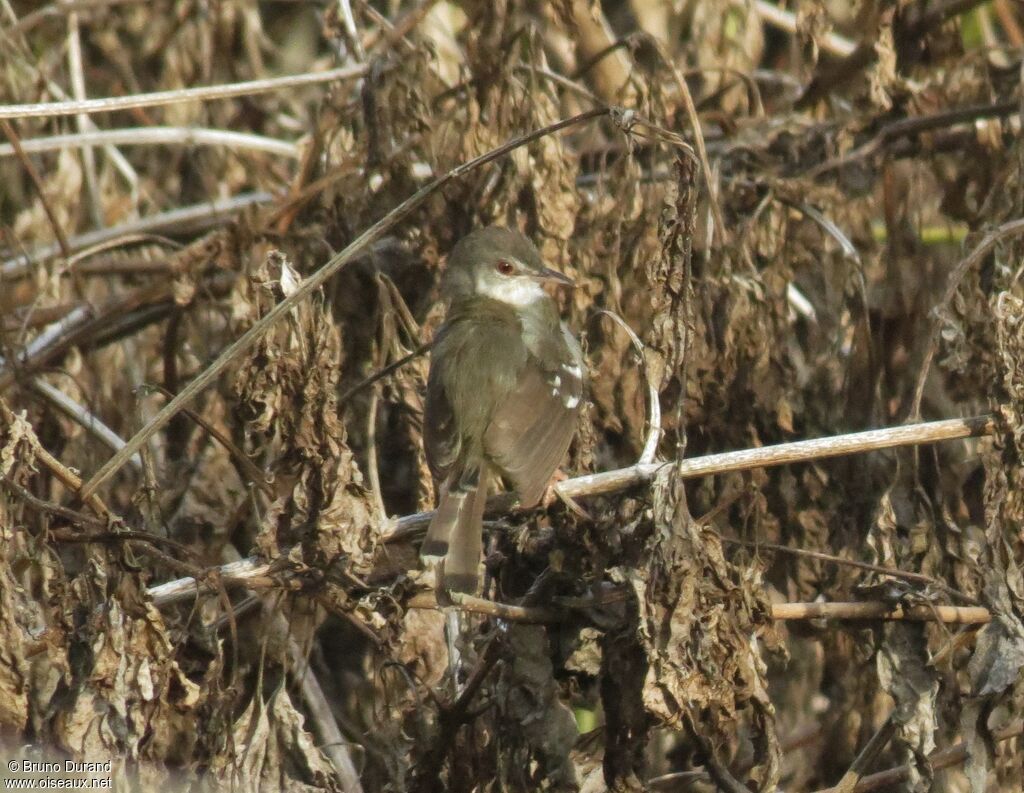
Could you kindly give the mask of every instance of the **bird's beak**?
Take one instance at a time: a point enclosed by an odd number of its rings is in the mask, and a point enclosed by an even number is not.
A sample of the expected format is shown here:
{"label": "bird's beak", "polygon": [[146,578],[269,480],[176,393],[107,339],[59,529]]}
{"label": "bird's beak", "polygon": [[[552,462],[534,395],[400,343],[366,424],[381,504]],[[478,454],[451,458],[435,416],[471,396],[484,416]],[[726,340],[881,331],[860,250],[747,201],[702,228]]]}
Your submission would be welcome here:
{"label": "bird's beak", "polygon": [[562,273],[552,269],[545,267],[538,272],[534,274],[534,278],[543,283],[550,283],[571,288],[575,288],[575,282],[570,278]]}

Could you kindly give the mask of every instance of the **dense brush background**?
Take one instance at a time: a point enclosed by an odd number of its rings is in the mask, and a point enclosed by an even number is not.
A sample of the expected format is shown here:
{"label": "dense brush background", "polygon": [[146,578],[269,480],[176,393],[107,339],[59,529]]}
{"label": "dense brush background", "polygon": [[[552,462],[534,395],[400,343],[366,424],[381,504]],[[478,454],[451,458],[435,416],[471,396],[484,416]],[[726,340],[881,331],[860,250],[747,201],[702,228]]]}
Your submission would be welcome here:
{"label": "dense brush background", "polygon": [[[1024,216],[1024,160],[1020,116],[1024,11],[1017,2],[664,0],[433,2],[426,0],[76,0],[65,4],[0,0],[0,100],[7,104],[128,95],[366,64],[364,75],[323,85],[97,114],[13,119],[0,149],[0,755],[114,760],[114,780],[125,789],[357,790],[348,761],[365,791],[813,790],[835,784],[891,713],[896,734],[868,770],[910,766],[896,790],[1020,791],[1021,738],[992,739],[1019,721],[1024,699],[1024,484],[1022,243],[1014,230],[957,269],[987,232]],[[535,606],[583,602],[545,626],[468,616],[463,664],[482,684],[454,707],[441,612],[423,608],[415,531],[396,531],[396,518],[432,508],[434,495],[420,443],[426,356],[367,385],[365,379],[426,343],[444,315],[437,290],[445,256],[460,235],[489,222],[522,228],[550,263],[578,281],[563,310],[587,349],[591,397],[564,472],[571,476],[632,465],[649,437],[648,383],[660,394],[661,460],[1001,409],[992,437],[681,481],[667,469],[652,484],[528,512],[498,510],[488,525],[489,598]],[[578,123],[448,182],[279,323],[84,504],[74,493],[114,452],[58,404],[60,394],[125,440],[289,290],[292,276],[310,274],[435,175],[544,125],[605,104],[631,110]],[[988,606],[995,619],[982,628],[906,622],[771,621],[771,603],[879,599]],[[243,589],[206,574],[207,594],[155,605],[146,588],[254,555],[280,563]],[[785,545],[930,575],[946,587],[922,587],[851,567],[757,548],[759,542]],[[115,146],[17,152],[12,144],[94,128],[138,133]],[[931,774],[927,754],[963,741],[968,761]],[[231,130],[260,138],[208,143],[186,129]],[[624,328],[601,310],[617,314],[644,342],[642,359]],[[170,143],[144,137],[157,126],[179,129]],[[710,170],[695,156],[698,117]]]}

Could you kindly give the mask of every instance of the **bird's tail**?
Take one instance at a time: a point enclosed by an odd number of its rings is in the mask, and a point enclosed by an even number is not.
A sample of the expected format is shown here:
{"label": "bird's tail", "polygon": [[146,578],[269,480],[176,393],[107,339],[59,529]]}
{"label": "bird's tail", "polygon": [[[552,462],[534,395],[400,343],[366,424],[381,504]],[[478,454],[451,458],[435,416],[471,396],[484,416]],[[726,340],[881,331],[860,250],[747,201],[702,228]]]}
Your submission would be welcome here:
{"label": "bird's tail", "polygon": [[460,483],[443,493],[435,515],[430,524],[421,551],[421,557],[426,566],[435,566],[443,560],[440,584],[447,590],[473,594],[477,591],[478,578],[477,572],[482,552],[482,524],[487,495],[487,477],[485,471],[481,471],[475,483],[468,487]]}

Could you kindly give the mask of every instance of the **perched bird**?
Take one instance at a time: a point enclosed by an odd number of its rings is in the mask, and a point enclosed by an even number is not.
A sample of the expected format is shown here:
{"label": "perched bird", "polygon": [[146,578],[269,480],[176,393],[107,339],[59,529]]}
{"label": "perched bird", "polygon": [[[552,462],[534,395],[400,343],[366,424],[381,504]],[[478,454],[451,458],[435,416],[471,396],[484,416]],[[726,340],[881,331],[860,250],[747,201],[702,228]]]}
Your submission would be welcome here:
{"label": "perched bird", "polygon": [[426,564],[435,565],[443,559],[441,584],[445,590],[472,593],[477,590],[477,571],[482,551],[482,520],[489,482],[500,476],[514,487],[523,506],[532,506],[541,499],[574,434],[584,388],[584,366],[580,345],[560,319],[556,302],[543,288],[544,284],[574,285],[570,278],[545,266],[536,247],[518,231],[489,226],[467,235],[452,249],[441,291],[450,302],[446,319],[436,335],[431,354],[423,432],[427,459],[441,498],[420,553]]}

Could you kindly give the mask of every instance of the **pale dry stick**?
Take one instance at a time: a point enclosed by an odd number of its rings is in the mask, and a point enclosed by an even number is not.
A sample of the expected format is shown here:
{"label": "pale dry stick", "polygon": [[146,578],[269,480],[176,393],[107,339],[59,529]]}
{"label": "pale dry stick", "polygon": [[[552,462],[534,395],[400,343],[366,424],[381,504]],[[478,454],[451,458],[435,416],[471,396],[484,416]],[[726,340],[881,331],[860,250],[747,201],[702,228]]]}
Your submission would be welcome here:
{"label": "pale dry stick", "polygon": [[592,66],[596,91],[603,101],[610,103],[621,102],[631,106],[636,101],[636,89],[631,85],[632,63],[621,47],[613,47],[615,38],[600,5],[584,0],[570,0],[567,4],[571,20],[575,28],[572,32],[581,62],[589,62],[595,58],[599,58]]}
{"label": "pale dry stick", "polygon": [[655,37],[649,39],[654,45],[661,59],[670,70],[679,90],[692,131],[703,178],[716,228],[716,234],[720,242],[727,244],[729,236],[726,228],[712,177],[712,173],[698,113],[687,83],[670,55]]}
{"label": "pale dry stick", "polygon": [[[926,622],[938,621],[948,624],[981,625],[991,621],[991,615],[987,608],[976,606],[923,605],[905,607],[882,601],[856,601],[852,602],[816,602],[771,604],[771,619],[778,621],[810,620],[815,619],[854,621],[870,621],[874,620]],[[597,595],[563,600],[566,605],[540,606],[524,606],[499,602],[460,593],[445,593],[447,599],[458,609],[515,622],[548,624],[562,621],[572,612],[620,601],[630,593],[626,586],[614,586]],[[279,586],[281,582],[268,575],[275,565],[250,557],[237,562],[211,569],[213,580],[220,579],[232,585],[245,585],[253,588]],[[192,576],[150,587],[148,593],[155,606],[162,607],[193,597],[210,590],[209,582],[198,583]],[[407,607],[417,609],[441,609],[434,591],[428,590],[414,595]]]}
{"label": "pale dry stick", "polygon": [[[123,447],[125,442],[101,420],[83,406],[71,399],[68,395],[39,378],[32,380],[30,388],[59,410],[81,426],[114,452],[118,451]],[[137,454],[132,457],[130,461],[135,469],[141,472],[143,467],[141,456]]]}
{"label": "pale dry stick", "polygon": [[832,793],[852,793],[857,783],[872,766],[880,753],[884,750],[897,732],[898,725],[892,712],[885,721],[858,754],[849,768],[838,783],[831,789]]}
{"label": "pale dry stick", "polygon": [[[67,56],[73,97],[77,101],[83,101],[87,99],[84,74],[78,13],[74,11],[68,14],[67,21],[68,32],[67,39]],[[93,225],[99,228],[104,225],[103,220],[102,204],[99,187],[94,149],[88,145],[82,145],[81,151],[86,187],[89,198]],[[81,113],[75,116],[77,129],[81,133],[87,129],[88,115]]]}
{"label": "pale dry stick", "polygon": [[682,460],[678,463],[653,463],[582,476],[564,481],[556,485],[557,489],[574,498],[607,493],[650,482],[663,465],[674,465],[676,475],[686,479],[714,474],[809,461],[858,453],[994,434],[996,417],[989,414],[972,418],[943,420],[780,444],[753,449],[720,453]]}
{"label": "pale dry stick", "polygon": [[[799,603],[771,604],[771,619],[778,621],[821,619],[861,621],[872,620],[928,622],[933,621],[957,624],[984,624],[991,621],[991,613],[983,607],[919,606],[905,608],[880,601],[863,602]],[[533,623],[550,623],[564,620],[570,609],[541,606],[521,606],[502,603],[458,593],[446,593],[457,607],[464,611],[489,615],[511,621]],[[440,609],[433,591],[415,595],[409,602],[408,607],[419,609]],[[592,605],[596,606],[607,602],[607,598],[594,598]],[[624,587],[620,587],[625,592],[629,591]],[[586,607],[582,602],[579,607]]]}
{"label": "pale dry stick", "polygon": [[[120,225],[88,232],[68,240],[69,248],[73,251],[126,237],[187,227],[194,230],[201,229],[220,222],[223,216],[233,214],[251,206],[269,203],[274,200],[274,195],[266,192],[242,193],[226,200],[216,199],[210,202],[186,206],[148,216]],[[47,260],[61,253],[60,245],[51,245],[15,257],[0,264],[0,282],[20,279],[28,276],[34,263]]]}
{"label": "pale dry stick", "polygon": [[4,119],[0,121],[0,127],[10,142],[8,145],[18,157],[32,182],[57,240],[59,250],[67,257],[71,251],[67,238],[46,195],[42,182],[34,166],[23,148],[19,137],[11,124],[8,120]]}
{"label": "pale dry stick", "polygon": [[952,299],[966,273],[980,262],[999,242],[1010,237],[1024,233],[1024,217],[1003,224],[987,233],[970,254],[959,262],[950,273],[946,288],[937,306],[932,309],[933,318],[929,334],[928,346],[924,356],[915,389],[910,415],[911,421],[919,418],[924,389],[930,366],[938,345],[939,332],[943,323],[942,314]]}
{"label": "pale dry stick", "polygon": [[407,217],[437,190],[449,182],[476,168],[489,163],[533,141],[559,131],[610,114],[609,108],[599,108],[578,114],[517,137],[494,149],[454,168],[426,185],[389,212],[315,272],[223,351],[218,358],[196,377],[172,400],[161,409],[127,444],[125,448],[105,463],[86,484],[84,490],[88,496],[120,468],[131,454],[136,452],[168,421],[199,393],[211,384],[228,365],[247,351],[278,319],[317,290],[325,282],[389,229]]}
{"label": "pale dry stick", "polygon": [[95,494],[88,496],[81,496],[81,479],[37,442],[34,449],[37,459],[45,465],[64,486],[77,495],[101,518],[109,521],[113,520],[114,516],[101,498]]}
{"label": "pale dry stick", "polygon": [[49,325],[26,345],[24,350],[15,357],[19,363],[30,361],[68,332],[90,320],[93,316],[94,310],[90,305],[80,305],[63,317]]}
{"label": "pale dry stick", "polygon": [[[883,771],[863,777],[854,788],[854,793],[872,793],[879,790],[894,789],[899,783],[910,779],[913,766],[908,764]],[[953,746],[932,753],[928,759],[928,763],[933,772],[964,763],[969,757],[969,749],[965,743],[959,743]],[[1001,742],[1024,734],[1024,724],[1020,723],[992,731],[994,742]],[[828,793],[826,790],[818,793]]]}
{"label": "pale dry stick", "polygon": [[300,683],[303,700],[308,709],[321,740],[320,748],[331,761],[340,782],[343,793],[363,793],[358,772],[348,751],[348,744],[340,730],[329,703],[298,642],[290,633],[289,627],[283,616],[277,613],[272,621],[272,629],[281,636],[287,636],[287,650],[292,673]]}
{"label": "pale dry stick", "polygon": [[109,6],[128,4],[143,4],[152,0],[69,0],[66,2],[50,3],[27,14],[15,23],[11,32],[24,34],[28,32],[46,17],[58,17],[76,11],[86,11]]}
{"label": "pale dry stick", "polygon": [[359,36],[354,16],[351,7],[350,0],[338,0],[339,8],[346,31],[350,38],[354,50],[353,54],[357,62],[361,63],[366,60],[366,56],[362,46],[362,42]]}
{"label": "pale dry stick", "polygon": [[[104,145],[104,150],[118,172],[122,175],[129,187],[132,207],[138,207],[139,189],[139,178],[136,171],[120,151],[114,145]],[[18,61],[23,68],[33,73],[37,79],[42,81],[49,92],[59,100],[67,100],[67,95],[60,86],[51,80],[41,72],[36,64],[22,56],[18,56]],[[91,119],[86,117],[86,128],[91,131],[99,129]]]}
{"label": "pale dry stick", "polygon": [[[121,146],[150,145],[223,146],[234,149],[247,149],[264,152],[292,159],[299,159],[299,147],[293,143],[259,135],[218,129],[162,126],[106,130],[83,131],[76,133],[36,138],[20,141],[24,152],[34,153],[59,150],[73,146],[98,145],[116,145]],[[0,157],[11,156],[15,151],[10,144],[0,144]]]}
{"label": "pale dry stick", "polygon": [[800,620],[817,619],[905,621],[922,622],[938,621],[949,624],[984,624],[991,621],[991,615],[987,608],[976,606],[920,605],[905,607],[882,601],[856,601],[852,602],[833,602],[785,603],[772,605],[772,619],[777,620]]}
{"label": "pale dry stick", "polygon": [[941,590],[951,597],[970,603],[978,603],[975,599],[934,578],[923,574],[910,572],[857,560],[849,559],[826,553],[776,544],[735,539],[718,535],[718,539],[725,544],[741,546],[758,552],[764,551],[781,553],[854,568],[908,581],[925,586],[930,586]]}
{"label": "pale dry stick", "polygon": [[[797,32],[797,21],[794,13],[765,0],[755,0],[755,11],[762,21],[776,28],[792,35]],[[853,53],[856,48],[856,44],[848,39],[830,31],[817,42],[822,49],[832,55],[843,58],[847,57]]]}
{"label": "pale dry stick", "polygon": [[104,113],[136,108],[151,107],[193,101],[209,101],[269,92],[361,77],[366,74],[366,66],[356,65],[323,71],[233,83],[122,96],[73,101],[14,105],[0,105],[0,118],[50,117],[88,113]]}

